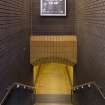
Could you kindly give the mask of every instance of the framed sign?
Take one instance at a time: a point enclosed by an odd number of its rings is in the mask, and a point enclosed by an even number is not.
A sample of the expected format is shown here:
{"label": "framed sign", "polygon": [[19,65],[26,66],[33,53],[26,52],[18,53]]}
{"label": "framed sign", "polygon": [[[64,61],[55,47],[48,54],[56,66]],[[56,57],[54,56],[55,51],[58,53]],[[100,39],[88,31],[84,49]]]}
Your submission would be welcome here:
{"label": "framed sign", "polygon": [[66,0],[41,0],[40,9],[40,15],[43,16],[66,16]]}

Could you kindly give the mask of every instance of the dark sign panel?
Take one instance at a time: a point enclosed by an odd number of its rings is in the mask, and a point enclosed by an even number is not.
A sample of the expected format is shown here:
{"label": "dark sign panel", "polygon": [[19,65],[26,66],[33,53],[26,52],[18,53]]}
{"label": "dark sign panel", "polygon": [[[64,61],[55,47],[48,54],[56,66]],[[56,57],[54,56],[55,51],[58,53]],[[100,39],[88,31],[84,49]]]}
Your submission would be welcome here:
{"label": "dark sign panel", "polygon": [[40,15],[43,16],[66,16],[66,0],[41,0],[41,4],[40,8],[41,6],[40,13],[41,11]]}

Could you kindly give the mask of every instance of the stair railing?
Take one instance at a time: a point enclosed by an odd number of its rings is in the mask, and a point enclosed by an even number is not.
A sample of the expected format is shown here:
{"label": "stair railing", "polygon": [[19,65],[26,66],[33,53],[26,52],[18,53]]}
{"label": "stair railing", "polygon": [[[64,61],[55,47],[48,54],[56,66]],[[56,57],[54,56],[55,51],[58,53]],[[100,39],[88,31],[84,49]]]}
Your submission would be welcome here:
{"label": "stair railing", "polygon": [[16,86],[16,88],[23,87],[25,90],[26,88],[30,90],[35,90],[35,87],[34,87],[27,85],[16,82],[14,83],[8,88],[7,87],[7,91],[5,95],[0,104],[1,105],[3,105],[11,92]]}

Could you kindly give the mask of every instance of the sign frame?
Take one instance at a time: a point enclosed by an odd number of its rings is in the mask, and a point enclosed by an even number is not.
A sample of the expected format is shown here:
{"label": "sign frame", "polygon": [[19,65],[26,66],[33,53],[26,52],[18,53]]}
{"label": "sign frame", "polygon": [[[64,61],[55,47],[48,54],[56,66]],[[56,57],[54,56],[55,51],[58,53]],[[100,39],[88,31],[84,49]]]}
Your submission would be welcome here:
{"label": "sign frame", "polygon": [[64,4],[65,7],[64,14],[43,14],[42,10],[43,11],[42,7],[43,9],[43,0],[40,0],[40,16],[66,16],[67,14],[67,13],[66,9],[67,11],[66,6],[67,0],[63,0],[65,1],[65,6]]}

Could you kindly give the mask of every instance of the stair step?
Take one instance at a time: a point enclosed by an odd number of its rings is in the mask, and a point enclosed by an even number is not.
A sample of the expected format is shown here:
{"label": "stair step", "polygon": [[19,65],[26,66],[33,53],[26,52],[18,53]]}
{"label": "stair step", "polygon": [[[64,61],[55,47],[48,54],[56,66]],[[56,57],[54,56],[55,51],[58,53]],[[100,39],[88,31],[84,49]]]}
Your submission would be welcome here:
{"label": "stair step", "polygon": [[63,94],[62,95],[56,94],[42,94],[38,95],[38,93],[35,98],[36,103],[56,103],[67,104],[71,103],[71,95],[67,95]]}
{"label": "stair step", "polygon": [[35,86],[36,88],[36,94],[62,94],[60,95],[64,94],[68,95],[71,94],[71,87],[68,76],[66,70],[66,66],[62,64],[48,64],[44,65],[41,65],[40,70],[39,76],[37,82]]}
{"label": "stair step", "polygon": [[74,105],[72,104],[62,104],[50,103],[43,103],[39,104],[41,103],[37,103],[33,105]]}

